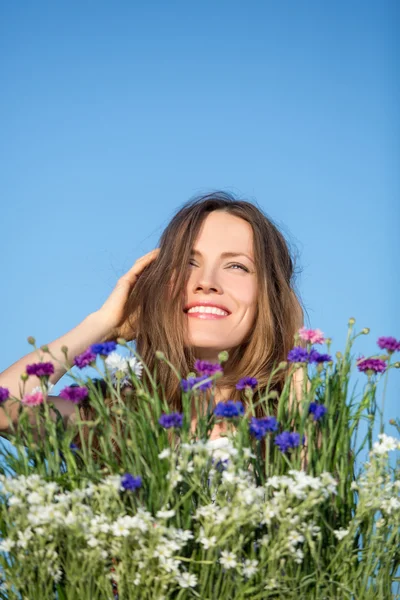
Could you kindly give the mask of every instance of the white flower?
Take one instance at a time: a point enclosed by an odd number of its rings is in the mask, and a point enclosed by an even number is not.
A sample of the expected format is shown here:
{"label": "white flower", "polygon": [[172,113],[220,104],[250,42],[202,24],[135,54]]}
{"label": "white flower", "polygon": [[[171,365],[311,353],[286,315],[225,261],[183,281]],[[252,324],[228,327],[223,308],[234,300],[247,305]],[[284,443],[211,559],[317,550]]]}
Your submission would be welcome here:
{"label": "white flower", "polygon": [[221,553],[221,557],[219,561],[222,566],[227,569],[235,568],[237,565],[237,558],[235,553],[227,551],[222,551]]}
{"label": "white flower", "polygon": [[0,542],[0,552],[10,552],[15,545],[15,542],[12,540],[8,538],[7,538]]}
{"label": "white flower", "polygon": [[264,525],[264,523],[268,525],[270,524],[272,519],[276,516],[276,513],[269,505],[265,506],[263,513],[264,517],[262,521],[261,521]]}
{"label": "white flower", "polygon": [[162,460],[163,459],[169,458],[171,454],[171,450],[169,448],[165,448],[165,449],[161,451],[158,455],[158,458]]}
{"label": "white flower", "polygon": [[130,532],[125,523],[120,521],[116,521],[118,522],[112,524],[111,529],[113,534],[117,537],[125,537],[129,536]]}
{"label": "white flower", "polygon": [[43,496],[42,496],[37,492],[31,492],[27,497],[26,499],[29,504],[36,504],[38,505],[43,503]]}
{"label": "white flower", "polygon": [[387,453],[393,450],[400,449],[400,441],[393,437],[387,435],[383,433],[383,434],[378,435],[380,442],[375,442],[372,450],[372,454],[378,455],[382,455]]}
{"label": "white flower", "polygon": [[118,371],[119,370],[125,373],[127,368],[127,362],[126,358],[122,356],[115,351],[114,351],[109,354],[105,360],[106,365],[109,369]]}
{"label": "white flower", "polygon": [[88,546],[92,548],[97,547],[99,543],[98,539],[94,538],[95,537],[90,537],[87,541]]}
{"label": "white flower", "polygon": [[258,560],[254,560],[246,559],[243,568],[243,575],[247,578],[252,577],[257,571]]}
{"label": "white flower", "polygon": [[288,544],[292,546],[294,546],[300,543],[303,543],[305,538],[298,531],[294,530],[289,535]]}
{"label": "white flower", "polygon": [[156,518],[164,519],[168,519],[173,517],[174,515],[175,517],[175,510],[159,510],[156,515],[158,517]]}
{"label": "white flower", "polygon": [[204,529],[202,527],[200,530],[200,534],[197,541],[207,550],[212,547],[216,545],[217,541],[217,539],[215,535],[207,538],[205,535]]}
{"label": "white flower", "polygon": [[277,588],[278,586],[277,580],[274,578],[270,578],[272,579],[267,580],[267,584],[266,584],[264,589],[268,590],[272,590]]}
{"label": "white flower", "polygon": [[266,534],[264,534],[260,541],[261,546],[266,547],[269,545],[270,541],[270,537]]}
{"label": "white flower", "polygon": [[127,361],[128,364],[132,372],[139,378],[140,378],[142,374],[143,366],[141,362],[135,357],[130,357]]}
{"label": "white flower", "polygon": [[28,542],[32,539],[33,535],[32,531],[28,528],[23,532],[18,531],[18,538],[17,546],[21,547],[22,548],[27,548]]}
{"label": "white flower", "polygon": [[343,539],[344,537],[348,535],[349,531],[350,530],[346,529],[341,528],[338,530],[334,530],[334,534],[339,541]]}
{"label": "white flower", "polygon": [[251,458],[255,459],[256,457],[252,452],[250,448],[245,447],[244,449],[243,447],[243,455],[245,459],[249,459]]}
{"label": "white flower", "polygon": [[400,501],[393,497],[388,500],[383,501],[381,507],[383,511],[390,515],[393,511],[400,509]]}
{"label": "white flower", "polygon": [[304,554],[302,550],[301,549],[297,549],[295,552],[295,556],[294,560],[297,564],[301,564],[303,560],[304,556]]}
{"label": "white flower", "polygon": [[181,588],[185,588],[194,587],[197,585],[197,579],[196,575],[185,572],[182,572],[176,579],[179,584]]}
{"label": "white flower", "polygon": [[17,496],[11,496],[8,500],[9,507],[10,506],[21,506],[23,503],[21,499]]}

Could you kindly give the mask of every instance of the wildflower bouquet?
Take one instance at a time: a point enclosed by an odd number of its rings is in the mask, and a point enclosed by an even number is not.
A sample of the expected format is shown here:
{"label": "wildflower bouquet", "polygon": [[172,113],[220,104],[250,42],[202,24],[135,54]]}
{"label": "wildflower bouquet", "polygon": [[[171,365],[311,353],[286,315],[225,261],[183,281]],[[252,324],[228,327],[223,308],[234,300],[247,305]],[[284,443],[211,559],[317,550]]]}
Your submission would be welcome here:
{"label": "wildflower bouquet", "polygon": [[[103,380],[74,375],[74,384],[63,389],[59,396],[77,405],[75,422],[67,426],[47,396],[54,363],[45,360],[46,347],[38,352],[40,360],[28,368],[21,381],[33,376],[40,377],[40,386],[28,395],[21,389],[19,421],[11,437],[13,452],[3,445],[0,481],[0,598],[15,599],[103,600],[220,599],[386,599],[399,592],[399,560],[400,490],[399,469],[389,463],[389,453],[400,448],[399,440],[384,433],[381,408],[377,404],[377,385],[397,363],[391,361],[400,344],[393,338],[378,338],[382,355],[354,360],[351,347],[358,336],[351,318],[345,351],[336,355],[336,361],[329,355],[330,343],[319,330],[300,329],[286,362],[275,368],[279,370],[293,364],[280,397],[270,389],[257,396],[257,379],[248,376],[237,383],[243,399],[214,404],[212,398],[227,355],[221,352],[219,365],[196,361],[196,372],[183,377],[171,366],[171,376],[180,377],[182,393],[182,412],[171,412],[153,374],[146,371],[151,387],[140,378],[145,366],[133,350],[128,358],[119,355],[113,342],[95,345],[73,360],[78,369],[96,365]],[[356,400],[348,387],[354,365],[367,376],[361,399]],[[297,370],[304,374],[300,402],[291,401],[292,379]],[[215,441],[209,438],[216,421],[226,424],[226,435]],[[356,474],[356,458],[363,449],[369,450],[369,459]],[[90,407],[91,419],[81,419],[78,402]],[[372,440],[376,415],[382,417],[378,441]],[[0,402],[9,398],[8,390],[0,387]],[[191,427],[193,405],[197,413],[195,431]],[[327,353],[317,352],[316,345],[327,344]],[[264,417],[257,418],[256,405],[262,405]],[[211,401],[204,403],[205,390],[211,390]],[[160,353],[157,360],[169,361]]]}

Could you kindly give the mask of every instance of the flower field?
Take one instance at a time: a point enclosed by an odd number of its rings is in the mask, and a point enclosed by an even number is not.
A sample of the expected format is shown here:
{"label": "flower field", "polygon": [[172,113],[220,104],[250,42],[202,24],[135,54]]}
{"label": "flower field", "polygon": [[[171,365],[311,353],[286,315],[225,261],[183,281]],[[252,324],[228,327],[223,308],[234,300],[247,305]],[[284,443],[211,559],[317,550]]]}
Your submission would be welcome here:
{"label": "flower field", "polygon": [[[251,375],[237,382],[243,400],[213,403],[213,395],[228,355],[221,352],[219,365],[196,360],[194,373],[179,375],[171,364],[171,376],[180,378],[182,410],[171,412],[155,377],[123,339],[118,341],[132,352],[128,358],[117,353],[115,342],[94,345],[70,363],[65,349],[66,365],[75,366],[74,383],[61,390],[60,397],[76,405],[75,421],[67,425],[48,396],[54,366],[47,348],[37,349],[38,361],[22,373],[19,422],[7,436],[15,448],[13,452],[1,445],[0,490],[0,598],[11,600],[161,600],[272,599],[381,600],[400,597],[400,473],[398,461],[400,422],[391,418],[391,435],[385,432],[383,412],[385,381],[391,370],[400,366],[395,360],[400,343],[392,337],[379,337],[376,356],[354,358],[353,347],[368,330],[355,333],[351,318],[344,352],[330,356],[330,341],[318,330],[300,329],[286,360],[275,369],[291,367],[281,394],[269,389],[259,392],[257,380]],[[350,377],[356,369],[365,377],[363,390],[357,399],[349,388]],[[300,397],[293,401],[292,380],[300,372],[303,380]],[[25,395],[24,382],[30,377],[38,377],[41,385]],[[215,423],[224,425],[222,438],[210,439]],[[99,379],[84,376],[87,365],[98,369]],[[83,419],[78,406],[82,401],[90,410],[90,419]],[[368,451],[368,461],[357,469],[357,456]],[[0,403],[10,399],[8,390],[0,387]],[[191,427],[193,406],[196,410],[196,428]],[[158,352],[158,360],[168,362],[167,357]],[[315,347],[325,345],[324,353]]]}

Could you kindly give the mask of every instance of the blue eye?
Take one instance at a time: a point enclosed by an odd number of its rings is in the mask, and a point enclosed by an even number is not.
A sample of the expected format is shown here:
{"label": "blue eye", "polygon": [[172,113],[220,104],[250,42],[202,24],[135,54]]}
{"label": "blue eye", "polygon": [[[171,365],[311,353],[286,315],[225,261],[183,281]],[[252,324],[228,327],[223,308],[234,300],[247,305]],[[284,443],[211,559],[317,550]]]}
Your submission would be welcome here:
{"label": "blue eye", "polygon": [[235,263],[229,266],[234,267],[234,266],[238,267],[243,270],[247,272],[249,272],[249,271],[245,266],[238,263]]}

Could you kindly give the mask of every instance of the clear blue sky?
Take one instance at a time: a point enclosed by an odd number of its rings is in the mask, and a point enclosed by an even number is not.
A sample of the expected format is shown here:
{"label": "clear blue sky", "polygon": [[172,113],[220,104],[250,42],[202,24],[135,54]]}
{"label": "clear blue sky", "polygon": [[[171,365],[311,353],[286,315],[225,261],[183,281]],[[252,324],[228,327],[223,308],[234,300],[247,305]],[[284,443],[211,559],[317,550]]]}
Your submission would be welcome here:
{"label": "clear blue sky", "polygon": [[[153,248],[175,210],[192,195],[218,188],[255,200],[278,223],[298,251],[299,289],[310,319],[308,325],[320,328],[334,339],[334,350],[343,349],[349,316],[357,318],[357,328],[371,327],[371,335],[360,339],[355,350],[366,355],[376,352],[375,340],[381,335],[400,336],[399,318],[400,122],[399,43],[396,39],[400,17],[398,1],[274,2],[270,1],[132,2],[36,2],[1,3],[0,16],[1,93],[0,98],[0,194],[3,212],[0,242],[1,278],[0,311],[1,326],[0,371],[30,350],[25,337],[33,334],[41,345],[63,334],[102,304],[120,275],[141,255]],[[387,419],[399,414],[400,371],[392,371],[388,389]]]}

